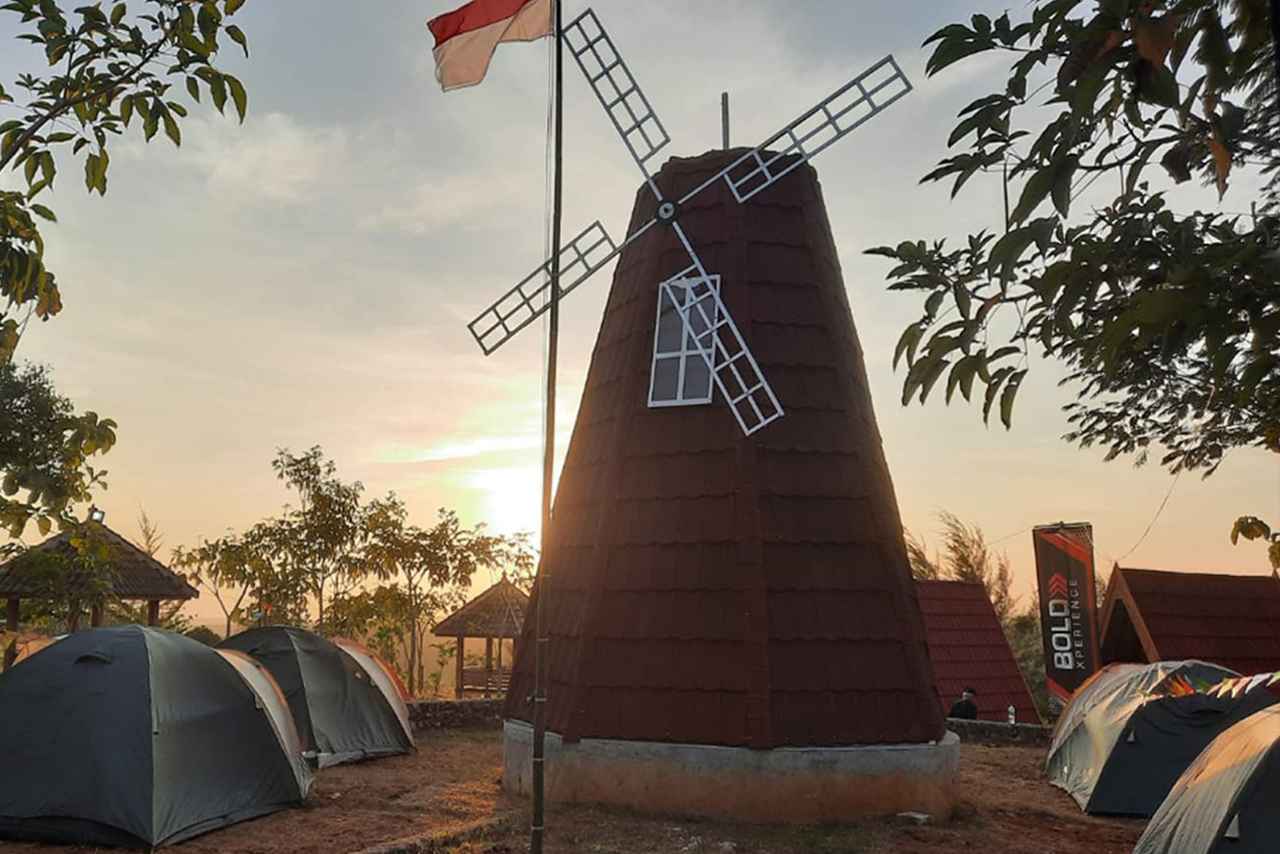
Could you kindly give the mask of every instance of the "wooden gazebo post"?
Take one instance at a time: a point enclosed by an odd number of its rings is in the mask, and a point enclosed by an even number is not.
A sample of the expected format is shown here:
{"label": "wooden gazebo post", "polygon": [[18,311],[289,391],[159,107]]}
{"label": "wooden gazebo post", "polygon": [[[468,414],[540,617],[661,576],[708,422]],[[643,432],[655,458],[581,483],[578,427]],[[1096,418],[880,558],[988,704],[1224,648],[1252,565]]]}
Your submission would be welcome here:
{"label": "wooden gazebo post", "polygon": [[17,640],[16,635],[19,629],[20,603],[20,597],[10,597],[7,601],[6,629],[8,633],[15,635],[5,647],[3,662],[3,669],[7,671],[13,664],[16,659],[17,651]]}
{"label": "wooden gazebo post", "polygon": [[493,681],[493,638],[485,637],[485,682],[483,696],[487,700],[490,696],[492,683]]}
{"label": "wooden gazebo post", "polygon": [[456,658],[456,674],[455,695],[456,699],[463,699],[464,664],[465,636],[461,635],[457,637]]}

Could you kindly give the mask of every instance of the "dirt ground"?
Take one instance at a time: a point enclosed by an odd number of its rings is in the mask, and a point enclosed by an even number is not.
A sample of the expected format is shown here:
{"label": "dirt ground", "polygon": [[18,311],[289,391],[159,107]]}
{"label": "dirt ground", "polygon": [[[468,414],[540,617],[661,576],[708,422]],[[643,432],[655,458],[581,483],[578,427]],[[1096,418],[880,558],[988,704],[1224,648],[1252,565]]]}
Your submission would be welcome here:
{"label": "dirt ground", "polygon": [[[1142,821],[1096,819],[1083,815],[1066,795],[1046,783],[1041,774],[1042,750],[1035,748],[962,746],[961,803],[954,820],[946,824],[915,826],[888,820],[841,827],[774,828],[643,817],[616,810],[581,807],[554,807],[549,811],[546,850],[550,854],[841,854],[937,854],[941,852],[1023,852],[1044,854],[1129,854],[1142,829]],[[514,854],[527,850],[528,802],[506,796],[500,791],[501,735],[498,731],[440,733],[422,736],[416,755],[332,768],[321,773],[305,806],[218,831],[169,849],[176,854],[342,854],[420,837],[471,831],[471,841],[422,847],[445,854]],[[3,854],[67,854],[89,850],[0,842]]]}

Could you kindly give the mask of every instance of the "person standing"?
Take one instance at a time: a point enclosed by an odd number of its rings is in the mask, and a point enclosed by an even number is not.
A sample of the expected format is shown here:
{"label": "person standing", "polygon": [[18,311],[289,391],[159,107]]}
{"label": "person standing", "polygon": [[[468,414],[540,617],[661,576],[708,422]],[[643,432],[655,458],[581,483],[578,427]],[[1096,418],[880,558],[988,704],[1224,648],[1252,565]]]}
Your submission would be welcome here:
{"label": "person standing", "polygon": [[978,709],[975,701],[976,691],[971,687],[966,687],[963,691],[960,699],[953,704],[948,714],[948,718],[953,718],[969,720],[976,720],[978,716]]}

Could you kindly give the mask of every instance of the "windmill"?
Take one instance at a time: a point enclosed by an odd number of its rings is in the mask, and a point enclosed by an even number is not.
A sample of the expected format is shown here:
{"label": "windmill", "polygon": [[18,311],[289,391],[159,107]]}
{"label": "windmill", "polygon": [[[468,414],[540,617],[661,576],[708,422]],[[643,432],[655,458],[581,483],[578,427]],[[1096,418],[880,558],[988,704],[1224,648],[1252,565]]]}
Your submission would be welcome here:
{"label": "windmill", "polygon": [[[679,271],[657,283],[658,319],[654,334],[654,372],[649,387],[649,408],[713,401],[716,390],[729,407],[743,435],[750,437],[784,417],[783,407],[720,294],[720,277],[708,270],[681,220],[686,207],[725,187],[741,207],[910,92],[911,85],[891,55],[879,61],[775,133],[698,184],[666,197],[654,172],[655,161],[672,139],[595,13],[588,9],[566,26],[556,25],[556,158],[559,163],[562,80],[560,69],[563,48],[568,48],[638,168],[655,203],[651,215],[633,225],[625,239],[616,242],[598,220],[564,245],[559,238],[559,183],[562,169],[557,166],[553,255],[468,324],[471,333],[487,356],[548,311],[551,319],[548,377],[548,411],[553,413],[555,341],[559,300],[647,235],[666,230],[680,247],[684,260]],[[545,727],[548,702],[543,646],[550,643],[544,632],[544,607],[532,605],[533,656],[531,774],[533,805],[531,850],[541,851]],[[543,508],[544,557],[548,554],[552,420],[548,417],[544,465]],[[548,596],[550,573],[545,565],[539,569],[539,597]],[[659,365],[671,367],[665,389],[659,387]],[[674,346],[662,340],[671,320],[675,320]]]}
{"label": "windmill", "polygon": [[545,261],[467,325],[485,355],[491,354],[549,309],[553,270],[558,260],[558,293],[562,299],[653,228],[670,228],[688,255],[689,265],[659,286],[660,304],[675,307],[686,338],[746,436],[783,417],[783,408],[720,296],[717,280],[709,273],[680,221],[681,209],[717,182],[726,184],[739,204],[744,204],[910,92],[912,86],[891,55],[877,62],[718,173],[677,198],[665,198],[649,167],[670,142],[670,136],[594,11],[589,8],[564,28],[561,36],[658,202],[655,215],[620,242],[614,241],[598,219],[560,249],[558,258]]}

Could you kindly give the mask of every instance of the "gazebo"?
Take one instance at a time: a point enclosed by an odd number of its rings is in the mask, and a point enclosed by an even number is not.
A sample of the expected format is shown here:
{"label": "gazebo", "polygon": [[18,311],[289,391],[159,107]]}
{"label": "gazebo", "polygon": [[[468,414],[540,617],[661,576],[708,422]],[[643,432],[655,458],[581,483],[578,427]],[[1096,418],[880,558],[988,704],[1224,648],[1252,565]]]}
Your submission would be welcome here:
{"label": "gazebo", "polygon": [[[529,597],[508,579],[504,573],[498,582],[439,623],[432,632],[436,637],[453,637],[457,639],[455,696],[460,699],[466,691],[480,692],[485,697],[506,692],[510,679],[510,670],[503,668],[501,639],[512,639],[514,643],[520,634]],[[485,663],[483,668],[466,668],[465,663],[465,639],[470,638],[485,638]],[[494,639],[499,639],[495,672]]]}
{"label": "gazebo", "polygon": [[[160,602],[165,601],[188,600],[198,597],[198,591],[180,576],[140,549],[100,521],[90,521],[83,523],[90,535],[106,543],[114,571],[112,595],[121,600],[144,601],[148,602],[147,625],[156,625],[159,620]],[[71,542],[73,531],[63,531],[0,565],[0,598],[7,598],[7,630],[15,633],[19,627],[20,602],[24,598],[40,598],[42,594],[35,576],[33,556],[50,553],[70,557],[75,549]],[[95,606],[90,611],[91,626],[101,626],[103,609]]]}

